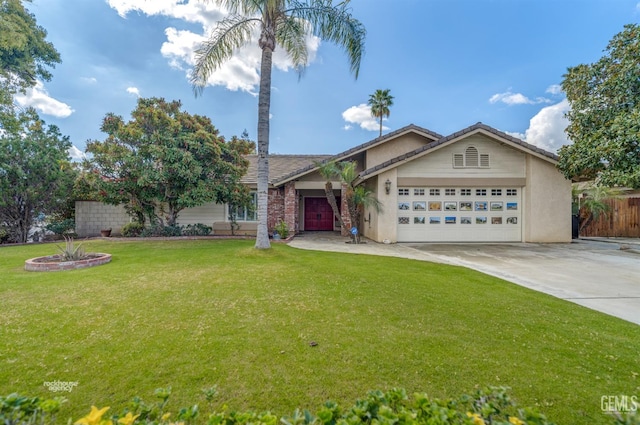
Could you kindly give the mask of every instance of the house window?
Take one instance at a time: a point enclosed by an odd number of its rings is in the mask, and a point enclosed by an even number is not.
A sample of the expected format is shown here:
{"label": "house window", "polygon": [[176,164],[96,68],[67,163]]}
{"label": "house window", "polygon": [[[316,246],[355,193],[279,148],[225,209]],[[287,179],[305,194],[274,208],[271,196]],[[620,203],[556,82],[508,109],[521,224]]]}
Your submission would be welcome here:
{"label": "house window", "polygon": [[408,196],[409,194],[409,189],[404,188],[400,188],[399,190],[398,188],[398,195],[401,196]]}
{"label": "house window", "polygon": [[440,196],[440,189],[430,189],[429,192],[430,196]]}
{"label": "house window", "polygon": [[494,196],[502,196],[502,190],[500,189],[491,189],[491,195]]}
{"label": "house window", "polygon": [[414,196],[424,196],[425,194],[425,189],[423,188],[419,189],[414,189]]}
{"label": "house window", "polygon": [[453,153],[453,168],[489,168],[490,164],[489,158],[489,154],[484,153],[480,153],[476,147],[470,146],[465,149],[464,153]]}
{"label": "house window", "polygon": [[460,195],[463,196],[471,196],[471,189],[460,189]]}
{"label": "house window", "polygon": [[455,196],[456,194],[456,189],[450,188],[452,189],[447,188],[446,190],[445,188],[445,196]]}
{"label": "house window", "polygon": [[487,194],[487,193],[486,189],[476,189],[475,193],[477,197],[478,196],[486,196]]}
{"label": "house window", "polygon": [[235,207],[229,206],[229,216],[231,221],[231,215],[235,213],[235,221],[257,221],[257,192],[251,192],[251,203],[249,207]]}
{"label": "house window", "polygon": [[517,189],[506,189],[506,195],[509,196],[517,196]]}

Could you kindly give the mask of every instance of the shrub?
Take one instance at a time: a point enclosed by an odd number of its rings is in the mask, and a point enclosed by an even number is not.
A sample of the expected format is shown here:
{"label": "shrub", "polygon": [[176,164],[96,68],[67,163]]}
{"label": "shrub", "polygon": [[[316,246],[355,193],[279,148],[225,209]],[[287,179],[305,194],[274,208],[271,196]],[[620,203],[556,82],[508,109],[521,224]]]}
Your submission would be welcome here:
{"label": "shrub", "polygon": [[3,228],[0,227],[0,244],[5,243],[7,243],[9,240],[10,236],[7,230]]}
{"label": "shrub", "polygon": [[76,246],[75,247],[73,237],[68,236],[64,235],[65,243],[65,248],[56,245],[61,252],[60,257],[65,261],[76,261],[81,260],[86,258],[85,251],[81,243]]}
{"label": "shrub", "polygon": [[274,230],[281,238],[285,239],[288,237],[289,233],[289,229],[287,223],[282,220],[281,220],[275,225]]}
{"label": "shrub", "polygon": [[136,222],[130,222],[123,227],[122,231],[122,235],[126,237],[139,237],[144,230],[144,226],[140,223]]}
{"label": "shrub", "polygon": [[174,237],[182,235],[182,226],[170,226],[154,225],[144,229],[140,235],[140,236],[145,237]]}
{"label": "shrub", "polygon": [[212,231],[212,227],[206,225],[201,223],[195,224],[190,224],[186,226],[182,229],[182,235],[187,236],[208,236]]}
{"label": "shrub", "polygon": [[75,227],[75,223],[74,219],[70,218],[56,221],[49,223],[45,226],[45,229],[57,235],[61,235],[65,234],[74,233]]}

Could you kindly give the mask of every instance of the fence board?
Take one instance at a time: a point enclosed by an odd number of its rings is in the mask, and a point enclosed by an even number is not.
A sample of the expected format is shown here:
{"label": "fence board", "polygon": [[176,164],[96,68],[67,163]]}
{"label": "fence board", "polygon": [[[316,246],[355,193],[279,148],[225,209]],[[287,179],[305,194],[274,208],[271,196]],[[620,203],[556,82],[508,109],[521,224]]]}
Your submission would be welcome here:
{"label": "fence board", "polygon": [[611,207],[608,215],[604,215],[593,221],[583,228],[580,232],[580,236],[622,237],[629,237],[640,238],[640,226],[639,222],[640,216],[640,198],[621,198],[619,199],[612,199],[604,201]]}

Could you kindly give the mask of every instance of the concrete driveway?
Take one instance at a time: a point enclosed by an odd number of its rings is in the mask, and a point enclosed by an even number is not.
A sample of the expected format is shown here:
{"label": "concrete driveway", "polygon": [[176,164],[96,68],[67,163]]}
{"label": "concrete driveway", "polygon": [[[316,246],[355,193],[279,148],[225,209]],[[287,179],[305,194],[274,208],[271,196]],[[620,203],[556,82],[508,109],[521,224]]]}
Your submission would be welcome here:
{"label": "concrete driveway", "polygon": [[568,244],[534,244],[528,243],[506,244],[397,244],[385,245],[369,241],[361,245],[346,244],[347,239],[334,235],[319,234],[297,236],[289,244],[296,248],[392,256],[437,262],[468,267],[547,294],[635,323],[640,325],[640,243],[633,241],[606,242],[587,240],[581,240]]}

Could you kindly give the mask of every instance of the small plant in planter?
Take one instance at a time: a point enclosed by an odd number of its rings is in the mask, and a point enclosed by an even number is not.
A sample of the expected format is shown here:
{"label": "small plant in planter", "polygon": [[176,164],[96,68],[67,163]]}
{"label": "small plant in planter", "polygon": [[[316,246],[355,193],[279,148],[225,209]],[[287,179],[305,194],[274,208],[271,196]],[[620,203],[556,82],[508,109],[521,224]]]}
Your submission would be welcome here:
{"label": "small plant in planter", "polygon": [[282,220],[280,220],[274,227],[274,233],[273,238],[277,240],[280,239],[286,239],[289,235],[289,229],[287,223]]}
{"label": "small plant in planter", "polygon": [[64,235],[65,242],[65,246],[64,248],[56,244],[56,245],[61,252],[60,257],[62,261],[78,261],[87,258],[87,255],[81,243],[76,246],[75,245],[73,237],[68,236]]}

